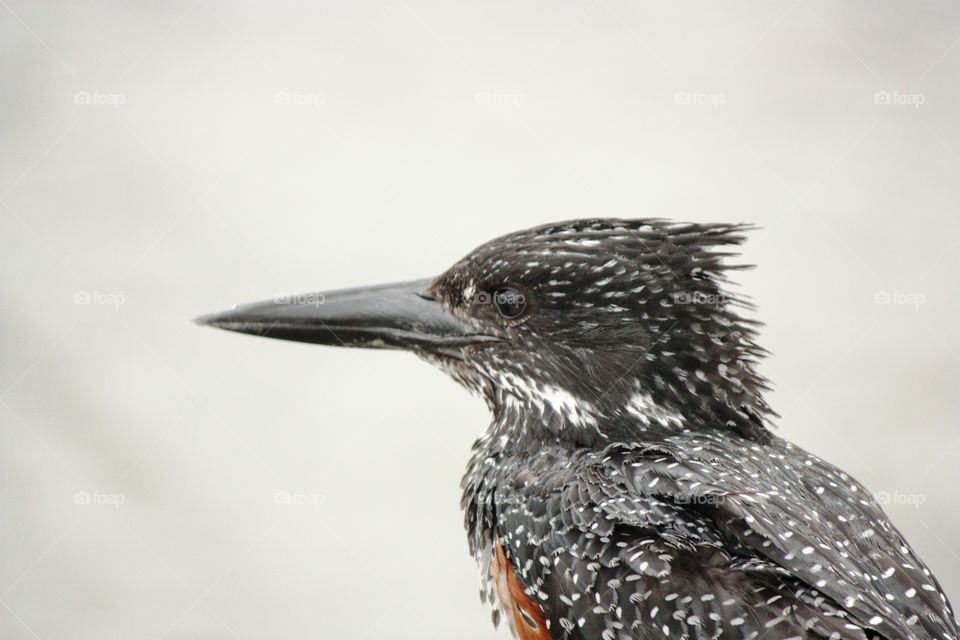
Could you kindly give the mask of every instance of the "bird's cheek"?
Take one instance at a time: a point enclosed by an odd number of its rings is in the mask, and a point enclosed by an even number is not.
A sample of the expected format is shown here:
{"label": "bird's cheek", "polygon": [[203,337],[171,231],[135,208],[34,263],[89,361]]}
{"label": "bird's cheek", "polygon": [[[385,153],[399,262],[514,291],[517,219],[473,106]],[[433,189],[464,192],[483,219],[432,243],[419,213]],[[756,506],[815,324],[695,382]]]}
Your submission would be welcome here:
{"label": "bird's cheek", "polygon": [[505,344],[502,342],[488,344],[480,343],[467,345],[462,348],[464,360],[470,362],[478,364],[496,360],[498,356],[502,357],[501,352],[505,351]]}

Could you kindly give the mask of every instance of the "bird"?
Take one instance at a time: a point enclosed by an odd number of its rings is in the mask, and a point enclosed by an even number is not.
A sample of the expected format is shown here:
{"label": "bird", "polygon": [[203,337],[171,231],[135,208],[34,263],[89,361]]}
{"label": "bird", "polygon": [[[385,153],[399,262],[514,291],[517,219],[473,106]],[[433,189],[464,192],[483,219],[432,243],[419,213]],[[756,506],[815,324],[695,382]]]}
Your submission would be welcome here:
{"label": "bird", "polygon": [[952,607],[938,582],[866,488],[844,471],[773,433],[779,417],[763,397],[771,386],[758,370],[767,353],[758,343],[759,326],[750,299],[734,290],[742,242],[755,227],[742,223],[683,223],[661,218],[588,218],[537,226],[488,241],[435,278],[266,300],[197,318],[197,323],[242,333],[333,346],[402,349],[418,355],[485,400],[493,419],[475,442],[462,483],[462,506],[469,547],[481,570],[480,594],[494,621],[522,640],[756,639],[957,640],[960,636]]}

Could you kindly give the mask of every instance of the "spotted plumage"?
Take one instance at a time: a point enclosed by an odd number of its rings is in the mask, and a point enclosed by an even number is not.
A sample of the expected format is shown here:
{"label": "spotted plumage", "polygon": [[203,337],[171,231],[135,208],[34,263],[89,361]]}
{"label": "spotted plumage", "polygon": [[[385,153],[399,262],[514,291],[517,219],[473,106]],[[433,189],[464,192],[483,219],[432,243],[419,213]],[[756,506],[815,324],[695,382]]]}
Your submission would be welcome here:
{"label": "spotted plumage", "polygon": [[[738,313],[747,303],[725,291],[728,247],[741,241],[744,227],[733,225],[680,225],[659,221],[590,220],[536,228],[485,244],[437,280],[432,289],[458,314],[493,318],[489,309],[479,309],[462,292],[516,288],[534,306],[526,323],[502,323],[509,341],[483,347],[484,353],[446,364],[458,379],[486,396],[495,419],[477,443],[464,482],[463,504],[471,547],[483,568],[490,564],[498,539],[532,598],[542,609],[553,638],[588,639],[655,638],[957,638],[952,610],[935,579],[859,483],[829,464],[771,434],[766,427],[774,415],[761,397],[766,384],[754,369],[763,352],[754,342],[754,325]],[[499,591],[486,573],[482,596],[496,604]]]}
{"label": "spotted plumage", "polygon": [[494,623],[504,620],[516,638],[557,640],[752,639],[957,640],[960,636],[951,607],[938,583],[863,486],[835,467],[771,433],[776,415],[762,398],[767,385],[756,369],[765,352],[756,343],[756,323],[743,316],[749,302],[727,290],[730,261],[748,226],[681,224],[660,220],[589,219],[548,225],[508,235],[484,244],[433,281],[331,293],[325,310],[255,305],[202,320],[237,331],[328,344],[412,349],[485,398],[494,418],[476,442],[463,482],[463,509],[470,548],[481,567],[481,597],[491,605]]}

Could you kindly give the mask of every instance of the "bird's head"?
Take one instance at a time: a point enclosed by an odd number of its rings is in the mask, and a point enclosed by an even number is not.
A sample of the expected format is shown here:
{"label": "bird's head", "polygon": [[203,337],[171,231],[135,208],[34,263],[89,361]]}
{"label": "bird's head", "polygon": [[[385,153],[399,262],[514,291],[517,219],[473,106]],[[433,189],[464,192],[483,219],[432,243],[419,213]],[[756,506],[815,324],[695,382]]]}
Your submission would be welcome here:
{"label": "bird's head", "polygon": [[771,412],[761,396],[766,384],[754,369],[763,352],[754,342],[754,324],[737,313],[745,301],[726,292],[727,272],[738,266],[725,263],[747,226],[723,224],[682,224],[659,220],[588,219],[548,225],[507,235],[482,245],[434,279],[261,302],[200,318],[198,322],[245,333],[332,345],[408,349],[437,364],[462,384],[483,394],[496,414],[537,421],[540,436],[583,445],[609,438],[631,438],[648,429],[729,428],[751,437],[765,437],[764,421]]}

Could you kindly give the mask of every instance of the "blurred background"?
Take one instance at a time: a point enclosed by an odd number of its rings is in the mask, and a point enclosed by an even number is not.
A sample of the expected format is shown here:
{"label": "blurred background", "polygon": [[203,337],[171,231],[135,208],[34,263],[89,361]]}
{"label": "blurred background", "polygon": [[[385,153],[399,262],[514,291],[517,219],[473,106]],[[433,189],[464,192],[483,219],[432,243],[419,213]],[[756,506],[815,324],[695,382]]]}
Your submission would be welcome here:
{"label": "blurred background", "polygon": [[38,2],[0,0],[0,335],[0,636],[7,639],[340,637],[499,638],[477,598],[478,575],[462,530],[458,486],[472,441],[489,420],[484,406],[428,365],[405,353],[346,351],[244,337],[192,326],[193,316],[270,296],[433,275],[490,237],[539,223],[584,216],[661,216],[694,221],[748,221],[760,224],[743,253],[758,268],[740,277],[766,325],[761,340],[774,354],[761,370],[777,385],[769,400],[782,415],[779,433],[850,471],[870,488],[952,595],[960,603],[960,393],[959,287],[960,5],[943,0],[911,3],[791,0],[764,2],[447,2],[416,0],[369,2]]}

